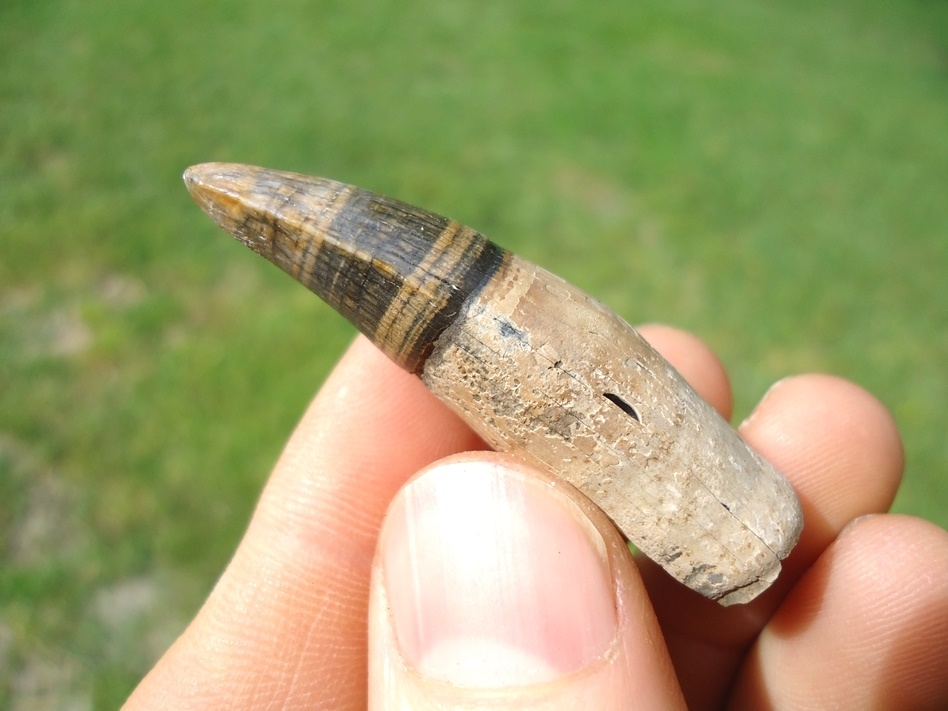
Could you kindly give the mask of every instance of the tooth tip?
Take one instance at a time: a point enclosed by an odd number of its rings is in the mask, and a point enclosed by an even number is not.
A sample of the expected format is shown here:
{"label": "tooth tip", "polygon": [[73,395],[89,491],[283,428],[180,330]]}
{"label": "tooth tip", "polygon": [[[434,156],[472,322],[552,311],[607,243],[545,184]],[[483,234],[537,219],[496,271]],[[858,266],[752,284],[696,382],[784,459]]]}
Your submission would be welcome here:
{"label": "tooth tip", "polygon": [[216,203],[224,193],[230,192],[229,188],[241,174],[240,166],[235,164],[217,163],[200,163],[189,167],[183,172],[183,180],[188,191],[195,200],[207,211],[209,204]]}
{"label": "tooth tip", "polygon": [[182,177],[187,185],[199,184],[211,184],[246,173],[248,167],[232,163],[209,162],[193,165],[185,169]]}
{"label": "tooth tip", "polygon": [[210,164],[205,163],[191,166],[186,168],[183,174],[183,180],[188,190],[193,194],[195,190],[207,184],[212,176],[212,171],[209,170]]}

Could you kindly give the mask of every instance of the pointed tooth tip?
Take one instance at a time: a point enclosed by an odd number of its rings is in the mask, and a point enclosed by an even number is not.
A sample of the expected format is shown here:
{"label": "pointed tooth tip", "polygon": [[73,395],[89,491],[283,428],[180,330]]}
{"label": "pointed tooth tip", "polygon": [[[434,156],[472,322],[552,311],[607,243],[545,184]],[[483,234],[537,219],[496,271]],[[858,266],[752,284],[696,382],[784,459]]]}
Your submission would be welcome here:
{"label": "pointed tooth tip", "polygon": [[213,182],[215,177],[220,177],[223,172],[221,169],[227,164],[217,163],[201,163],[186,168],[183,174],[184,181],[188,186]]}
{"label": "pointed tooth tip", "polygon": [[239,205],[243,204],[241,179],[248,172],[247,167],[239,164],[217,163],[210,162],[188,167],[183,174],[185,185],[192,198],[205,213],[221,227],[234,235],[233,220]]}
{"label": "pointed tooth tip", "polygon": [[189,192],[193,195],[202,188],[213,182],[213,175],[214,171],[210,168],[215,164],[204,163],[188,167],[184,172],[183,179]]}
{"label": "pointed tooth tip", "polygon": [[184,171],[183,178],[188,191],[196,202],[206,211],[210,204],[218,203],[228,195],[233,195],[234,188],[241,183],[241,178],[247,174],[247,167],[239,164],[209,162],[190,166]]}

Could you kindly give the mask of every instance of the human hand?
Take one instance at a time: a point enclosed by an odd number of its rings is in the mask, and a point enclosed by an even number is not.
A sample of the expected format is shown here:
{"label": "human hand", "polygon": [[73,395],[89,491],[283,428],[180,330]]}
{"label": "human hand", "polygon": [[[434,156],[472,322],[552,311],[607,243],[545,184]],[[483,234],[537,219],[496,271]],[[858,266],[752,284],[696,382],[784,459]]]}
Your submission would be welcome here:
{"label": "human hand", "polygon": [[[752,604],[723,608],[683,587],[646,559],[633,559],[610,521],[572,487],[501,455],[483,451],[484,444],[421,385],[360,337],[345,355],[303,418],[276,467],[239,549],[198,616],[135,691],[125,708],[488,708],[502,709],[719,708],[938,708],[948,704],[948,533],[912,517],[886,515],[901,477],[902,447],[892,419],[873,397],[849,383],[828,376],[800,376],[774,386],[741,429],[742,435],[794,483],[807,517],[803,535],[775,585]],[[713,355],[692,336],[653,325],[640,330],[725,417],[731,413],[727,377]]]}

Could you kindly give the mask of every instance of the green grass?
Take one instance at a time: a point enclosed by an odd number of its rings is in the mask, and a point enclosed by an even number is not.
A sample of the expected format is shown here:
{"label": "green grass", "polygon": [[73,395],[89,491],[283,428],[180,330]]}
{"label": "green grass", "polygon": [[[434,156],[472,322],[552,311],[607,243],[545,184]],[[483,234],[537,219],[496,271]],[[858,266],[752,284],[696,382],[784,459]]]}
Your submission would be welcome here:
{"label": "green grass", "polygon": [[587,289],[633,322],[660,320],[693,329],[718,349],[734,376],[738,416],[745,414],[771,381],[792,373],[817,370],[842,374],[875,392],[894,412],[905,435],[909,471],[896,508],[948,525],[948,376],[948,6],[931,0],[811,2],[648,0],[637,3],[375,0],[280,3],[6,0],[0,4],[0,577],[0,708],[115,707],[194,612],[238,541],[267,472],[297,418],[353,332],[302,289],[218,232],[191,202],[179,179],[185,165],[210,160],[232,160],[325,175],[397,196],[459,219]]}

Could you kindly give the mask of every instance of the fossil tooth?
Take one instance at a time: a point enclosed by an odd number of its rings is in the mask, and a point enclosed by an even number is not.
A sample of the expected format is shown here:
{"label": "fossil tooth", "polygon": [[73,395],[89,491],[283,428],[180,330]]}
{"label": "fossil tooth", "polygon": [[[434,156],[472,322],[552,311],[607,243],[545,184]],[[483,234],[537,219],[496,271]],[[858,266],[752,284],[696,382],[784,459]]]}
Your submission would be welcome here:
{"label": "fossil tooth", "polygon": [[597,301],[547,271],[495,245],[478,232],[425,210],[332,180],[236,164],[208,163],[187,169],[184,180],[193,197],[218,225],[302,283],[349,319],[395,362],[416,375],[494,448],[514,454],[569,481],[597,503],[636,546],[686,586],[725,605],[750,601],[771,584],[799,537],[804,521],[792,486],[736,433],[633,328]]}

